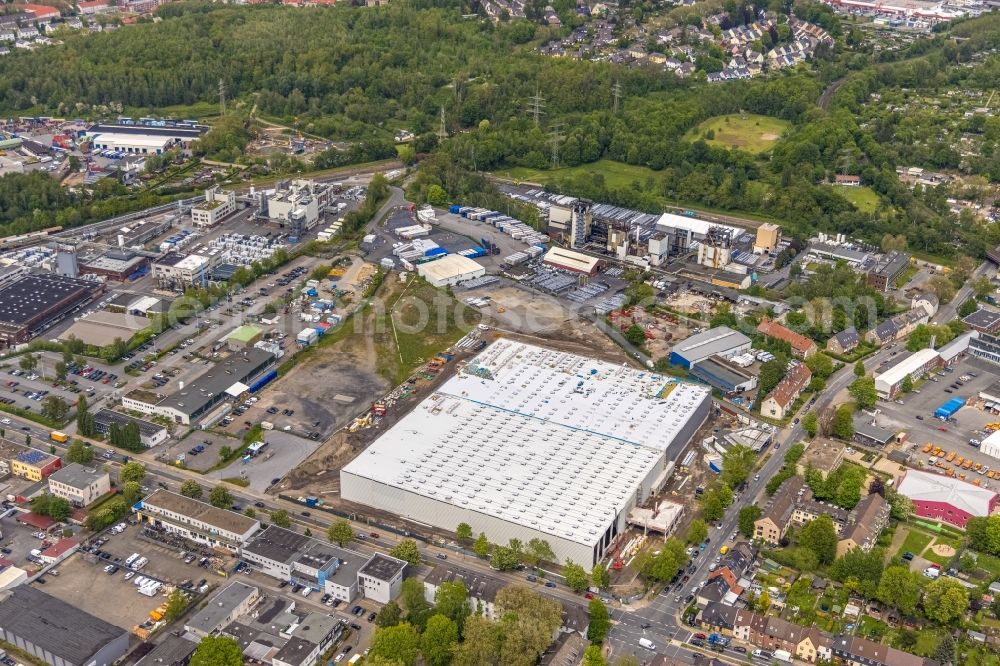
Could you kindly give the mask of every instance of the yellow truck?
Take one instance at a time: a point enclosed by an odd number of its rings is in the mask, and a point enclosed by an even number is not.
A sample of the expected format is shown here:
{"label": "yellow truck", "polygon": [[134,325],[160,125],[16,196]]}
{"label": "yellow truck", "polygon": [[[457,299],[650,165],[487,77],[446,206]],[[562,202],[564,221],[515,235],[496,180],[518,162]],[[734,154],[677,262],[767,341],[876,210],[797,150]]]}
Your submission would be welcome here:
{"label": "yellow truck", "polygon": [[50,438],[54,441],[64,443],[68,441],[69,437],[67,434],[59,431],[52,431],[50,434]]}

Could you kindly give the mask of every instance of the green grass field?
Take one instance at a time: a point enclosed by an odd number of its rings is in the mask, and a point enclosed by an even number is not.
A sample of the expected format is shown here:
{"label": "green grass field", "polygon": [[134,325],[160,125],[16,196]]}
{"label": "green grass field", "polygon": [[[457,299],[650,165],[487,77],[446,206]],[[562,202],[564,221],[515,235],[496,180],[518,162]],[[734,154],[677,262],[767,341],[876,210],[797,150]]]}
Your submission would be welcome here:
{"label": "green grass field", "polygon": [[911,529],[910,528],[903,543],[898,552],[901,555],[906,552],[910,552],[916,555],[921,555],[934,538],[931,535]]}
{"label": "green grass field", "polygon": [[498,176],[520,181],[527,181],[543,184],[556,179],[585,175],[599,174],[603,176],[608,187],[613,188],[627,187],[632,181],[644,182],[647,176],[655,176],[657,172],[647,167],[627,164],[606,159],[573,167],[567,167],[551,170],[543,170],[524,167],[515,167],[495,172]]}
{"label": "green grass field", "polygon": [[876,211],[879,203],[879,197],[872,189],[866,186],[857,187],[851,186],[833,185],[837,192],[850,201],[860,212],[867,213],[872,213]]}
{"label": "green grass field", "polygon": [[[759,153],[770,149],[773,145],[790,126],[790,122],[772,117],[753,114],[730,114],[707,119],[691,130],[684,136],[685,140],[692,141],[703,138],[711,145],[746,150],[753,153]],[[714,132],[714,136],[708,135],[709,131]]]}

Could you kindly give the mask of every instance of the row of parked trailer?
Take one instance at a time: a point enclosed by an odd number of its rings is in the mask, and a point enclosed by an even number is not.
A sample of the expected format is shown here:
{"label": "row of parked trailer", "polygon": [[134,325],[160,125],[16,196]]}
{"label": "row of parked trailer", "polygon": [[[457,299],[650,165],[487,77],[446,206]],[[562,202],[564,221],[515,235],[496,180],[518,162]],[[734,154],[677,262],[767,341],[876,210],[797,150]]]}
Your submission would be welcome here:
{"label": "row of parked trailer", "polygon": [[541,233],[521,221],[499,212],[486,209],[454,205],[450,207],[450,212],[472,220],[490,224],[515,239],[530,245],[540,244],[549,242],[549,236]]}
{"label": "row of parked trailer", "polygon": [[506,257],[502,261],[502,265],[506,267],[511,267],[523,264],[542,255],[545,251],[544,247],[540,245],[530,245],[526,250],[515,253]]}

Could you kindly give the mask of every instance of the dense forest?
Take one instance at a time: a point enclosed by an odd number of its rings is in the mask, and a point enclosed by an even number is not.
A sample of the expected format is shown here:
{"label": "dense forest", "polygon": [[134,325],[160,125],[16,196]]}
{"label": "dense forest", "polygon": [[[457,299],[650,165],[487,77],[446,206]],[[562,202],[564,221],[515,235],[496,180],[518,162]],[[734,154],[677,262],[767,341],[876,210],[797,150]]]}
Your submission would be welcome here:
{"label": "dense forest", "polygon": [[[652,176],[624,187],[609,188],[599,175],[562,179],[554,187],[593,198],[655,211],[671,201],[762,214],[778,219],[793,233],[842,232],[876,240],[886,233],[906,235],[913,247],[947,258],[960,247],[977,255],[1000,238],[969,220],[956,220],[946,211],[944,192],[912,192],[897,181],[894,168],[900,163],[955,166],[956,151],[901,114],[883,113],[868,103],[873,94],[905,86],[993,86],[1000,71],[1000,59],[994,57],[967,67],[973,55],[1000,42],[1000,27],[993,16],[959,23],[952,35],[940,34],[890,54],[842,49],[820,61],[766,78],[710,86],[696,78],[683,81],[659,70],[539,56],[531,48],[548,30],[528,21],[494,23],[462,15],[465,8],[444,0],[402,2],[380,9],[247,7],[181,2],[159,8],[159,21],[94,35],[68,35],[62,45],[12,54],[0,60],[0,109],[9,114],[28,112],[91,116],[124,108],[148,112],[214,100],[221,80],[236,112],[276,117],[317,135],[356,143],[353,151],[325,153],[318,167],[350,163],[356,155],[389,155],[392,130],[404,127],[416,133],[415,153],[441,152],[449,163],[430,163],[416,190],[442,184],[451,196],[488,192],[490,186],[470,173],[517,166],[547,168],[552,157],[551,129],[559,126],[558,164],[571,167],[605,158],[650,168]],[[757,155],[685,139],[685,133],[710,116],[748,111],[788,120],[792,126],[768,153]],[[4,206],[0,221],[33,224],[64,204],[45,188]],[[884,203],[876,212],[862,212],[824,182],[841,172],[858,173]],[[987,137],[976,170],[1000,178],[1000,121],[991,119],[968,128]],[[830,11],[799,2],[794,11],[842,32]],[[537,93],[546,100],[538,126],[527,112],[528,99]],[[818,106],[823,90],[836,80],[839,86],[826,110]],[[434,136],[443,110],[450,139],[440,144]],[[617,82],[623,91],[621,109],[613,113],[612,87]]]}

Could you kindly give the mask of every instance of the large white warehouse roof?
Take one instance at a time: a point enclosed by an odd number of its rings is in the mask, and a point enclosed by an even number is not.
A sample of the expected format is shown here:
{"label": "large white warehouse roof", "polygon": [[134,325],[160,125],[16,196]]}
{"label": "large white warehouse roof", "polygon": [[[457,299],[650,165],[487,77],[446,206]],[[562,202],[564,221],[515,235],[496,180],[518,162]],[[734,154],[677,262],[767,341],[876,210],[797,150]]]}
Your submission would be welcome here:
{"label": "large white warehouse roof", "polygon": [[[369,480],[590,547],[597,543],[622,510],[630,508],[637,490],[662,468],[663,455],[678,436],[687,436],[705,414],[710,395],[704,387],[681,383],[660,375],[509,340],[500,340],[490,346],[343,469],[344,474]],[[348,483],[343,483],[345,500],[365,501],[348,495]]]}

